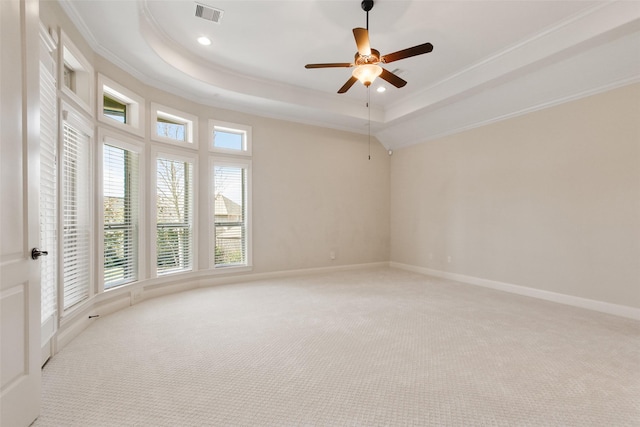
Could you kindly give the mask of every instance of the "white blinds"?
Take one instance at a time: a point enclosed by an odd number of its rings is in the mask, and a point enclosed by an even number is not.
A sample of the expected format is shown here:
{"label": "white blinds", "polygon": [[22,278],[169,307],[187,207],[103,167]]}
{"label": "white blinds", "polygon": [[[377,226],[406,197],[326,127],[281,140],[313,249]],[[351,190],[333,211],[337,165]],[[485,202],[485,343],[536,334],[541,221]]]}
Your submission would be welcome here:
{"label": "white blinds", "polygon": [[192,269],[193,249],[193,162],[166,159],[158,157],[156,167],[157,237],[156,241],[157,257],[157,271],[159,275]]}
{"label": "white blinds", "polygon": [[139,161],[137,153],[121,148],[105,144],[103,150],[103,203],[104,225],[104,285],[105,289],[137,280],[138,238],[138,189]]}
{"label": "white blinds", "polygon": [[[56,82],[47,65],[40,63],[40,103],[41,107],[40,148],[40,249],[48,251],[49,255],[40,258],[41,276],[41,321],[44,325],[56,312],[57,262],[57,241],[56,237],[57,223],[57,145]],[[42,337],[43,340],[49,337]]]}
{"label": "white blinds", "polygon": [[247,264],[246,244],[247,236],[247,214],[246,204],[247,198],[247,168],[242,166],[232,166],[218,164],[214,166],[214,234],[215,244],[214,265],[218,267]]}
{"label": "white blinds", "polygon": [[91,238],[90,203],[90,136],[64,122],[63,127],[62,199],[63,227],[62,247],[63,251],[63,306],[65,310],[89,297],[90,281],[90,242]]}

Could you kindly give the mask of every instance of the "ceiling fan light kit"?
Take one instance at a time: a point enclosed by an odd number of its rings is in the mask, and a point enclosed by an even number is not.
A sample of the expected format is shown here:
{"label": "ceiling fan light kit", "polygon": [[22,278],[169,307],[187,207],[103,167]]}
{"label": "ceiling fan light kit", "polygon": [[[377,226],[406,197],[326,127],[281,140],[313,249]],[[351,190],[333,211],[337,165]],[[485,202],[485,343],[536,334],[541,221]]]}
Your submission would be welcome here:
{"label": "ceiling fan light kit", "polygon": [[398,88],[405,86],[407,82],[393,73],[385,69],[380,65],[415,56],[431,52],[433,49],[432,43],[426,43],[392,53],[382,56],[376,49],[372,49],[369,42],[368,23],[368,12],[373,8],[374,0],[365,0],[361,2],[362,9],[367,13],[367,28],[354,28],[353,32],[358,50],[353,63],[336,63],[308,64],[304,67],[308,69],[319,68],[328,68],[341,67],[346,68],[355,67],[352,73],[352,77],[338,90],[338,93],[345,93],[356,81],[360,81],[364,86],[369,87],[374,80],[379,77]]}
{"label": "ceiling fan light kit", "polygon": [[352,75],[368,88],[375,79],[375,78],[381,75],[383,69],[379,65],[373,64],[365,64],[357,67],[353,70]]}

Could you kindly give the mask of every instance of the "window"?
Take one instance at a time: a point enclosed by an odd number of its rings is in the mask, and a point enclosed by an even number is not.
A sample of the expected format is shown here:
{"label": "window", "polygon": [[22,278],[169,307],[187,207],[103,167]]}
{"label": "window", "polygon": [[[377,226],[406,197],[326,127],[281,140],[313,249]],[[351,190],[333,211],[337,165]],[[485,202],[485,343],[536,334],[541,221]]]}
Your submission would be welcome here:
{"label": "window", "polygon": [[139,193],[139,156],[137,152],[119,146],[117,142],[108,138],[103,146],[103,207],[104,229],[103,239],[104,273],[104,290],[137,280],[138,276],[138,226],[139,212],[138,207]]}
{"label": "window", "polygon": [[86,299],[90,296],[92,246],[91,199],[91,139],[92,130],[90,124],[82,122],[80,118],[71,111],[65,109],[64,113],[62,153],[61,175],[62,185],[62,247],[63,309],[67,310]]}
{"label": "window", "polygon": [[63,80],[64,86],[73,92],[77,91],[76,90],[76,73],[69,65],[65,64],[64,63],[63,70]]}
{"label": "window", "polygon": [[121,102],[106,95],[103,95],[103,112],[104,116],[108,117],[117,121],[126,125],[127,121],[127,104]]}
{"label": "window", "polygon": [[217,152],[229,154],[244,155],[251,156],[251,127],[242,125],[211,120],[209,124],[210,140],[210,149]]}
{"label": "window", "polygon": [[102,122],[118,129],[133,133],[138,136],[144,136],[145,106],[144,99],[128,89],[98,73],[98,93],[99,105],[97,117]]}
{"label": "window", "polygon": [[250,176],[250,161],[240,162],[232,162],[221,159],[212,159],[212,176],[213,180],[211,200],[213,215],[213,234],[211,238],[213,245],[213,255],[212,264],[214,268],[241,266],[250,266],[250,212],[249,208]]}
{"label": "window", "polygon": [[156,135],[180,141],[184,141],[187,133],[186,128],[187,128],[186,123],[161,112],[157,112],[159,113],[157,118],[156,125]]}
{"label": "window", "polygon": [[93,115],[92,108],[94,101],[94,72],[93,68],[75,45],[71,41],[64,32],[61,32],[62,47],[61,52],[62,55],[60,69],[61,91],[66,97],[74,102],[89,114]]}
{"label": "window", "polygon": [[193,230],[194,216],[194,159],[182,159],[167,155],[159,154],[156,163],[156,198],[157,220],[156,241],[157,273],[161,275],[184,271],[193,270],[194,234]]}
{"label": "window", "polygon": [[153,140],[170,143],[197,148],[197,138],[196,134],[197,124],[197,117],[168,107],[152,103],[151,108],[153,113],[151,135]]}

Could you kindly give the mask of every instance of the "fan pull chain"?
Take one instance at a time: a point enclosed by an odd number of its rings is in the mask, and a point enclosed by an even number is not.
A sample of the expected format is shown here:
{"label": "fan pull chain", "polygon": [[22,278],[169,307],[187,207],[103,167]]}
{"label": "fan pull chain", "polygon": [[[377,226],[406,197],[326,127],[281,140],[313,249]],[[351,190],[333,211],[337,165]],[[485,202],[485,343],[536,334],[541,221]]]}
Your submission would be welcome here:
{"label": "fan pull chain", "polygon": [[371,160],[371,119],[370,98],[370,86],[368,86],[367,89],[367,102],[366,104],[368,112],[368,160]]}

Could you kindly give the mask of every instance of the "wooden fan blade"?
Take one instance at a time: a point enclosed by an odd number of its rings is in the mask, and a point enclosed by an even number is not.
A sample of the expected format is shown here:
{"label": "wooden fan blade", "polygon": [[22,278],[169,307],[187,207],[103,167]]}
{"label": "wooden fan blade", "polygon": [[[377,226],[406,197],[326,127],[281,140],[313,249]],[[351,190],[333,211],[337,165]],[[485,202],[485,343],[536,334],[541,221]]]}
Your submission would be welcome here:
{"label": "wooden fan blade", "polygon": [[390,72],[383,68],[380,77],[388,82],[394,86],[398,88],[404,87],[407,83],[407,82],[401,78],[391,72]]}
{"label": "wooden fan blade", "polygon": [[433,45],[430,43],[426,43],[420,45],[409,48],[389,54],[385,55],[381,57],[380,61],[384,63],[388,63],[407,58],[431,52],[433,49]]}
{"label": "wooden fan blade", "polygon": [[338,91],[339,94],[347,92],[353,85],[357,80],[358,79],[352,76]]}
{"label": "wooden fan blade", "polygon": [[305,65],[305,68],[309,69],[318,68],[322,68],[343,67],[351,67],[354,65],[350,63],[322,63],[320,64],[309,64]]}
{"label": "wooden fan blade", "polygon": [[354,28],[353,31],[359,54],[362,56],[371,56],[370,40],[369,42],[368,30],[363,28]]}

